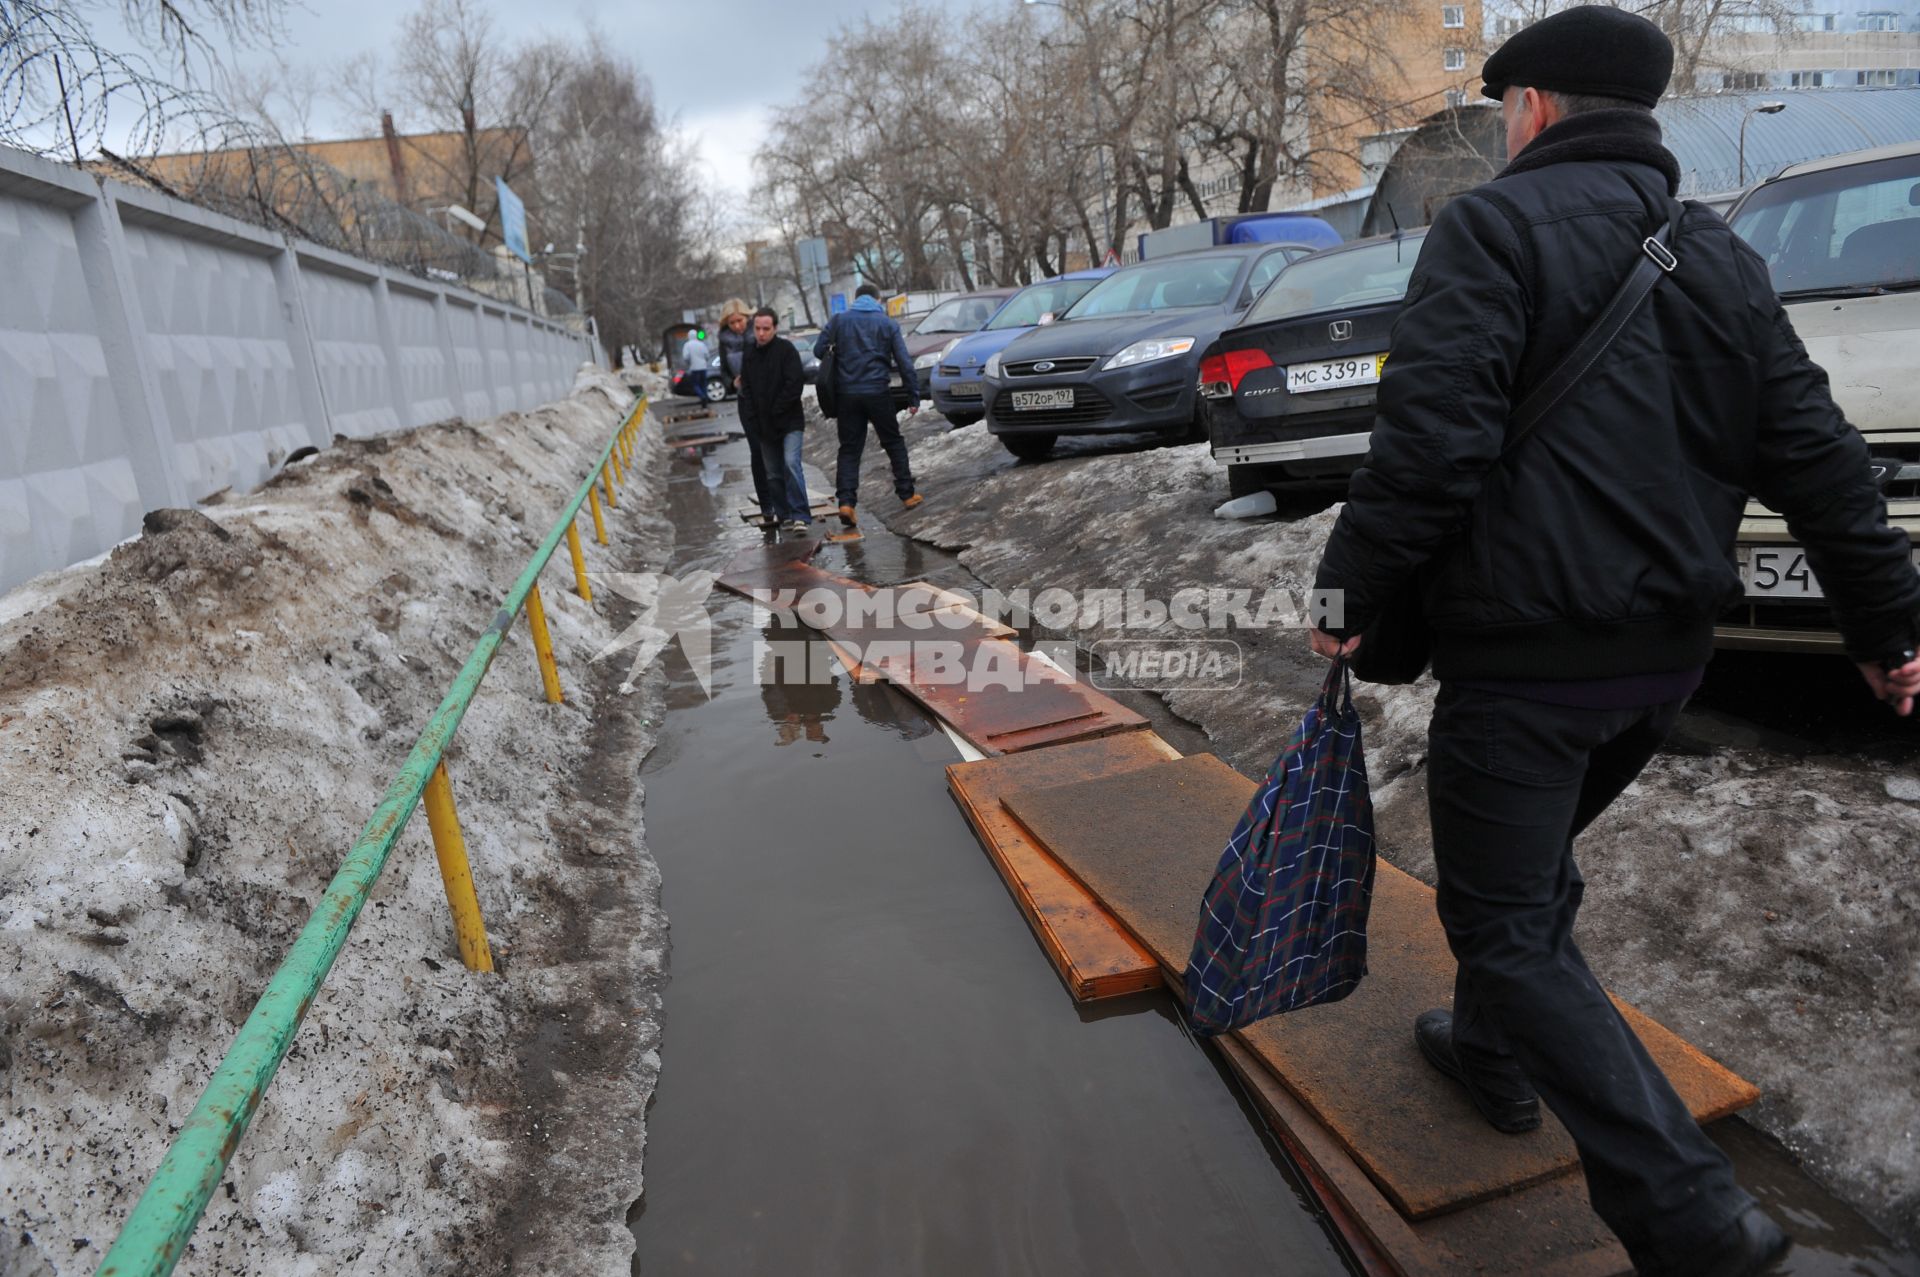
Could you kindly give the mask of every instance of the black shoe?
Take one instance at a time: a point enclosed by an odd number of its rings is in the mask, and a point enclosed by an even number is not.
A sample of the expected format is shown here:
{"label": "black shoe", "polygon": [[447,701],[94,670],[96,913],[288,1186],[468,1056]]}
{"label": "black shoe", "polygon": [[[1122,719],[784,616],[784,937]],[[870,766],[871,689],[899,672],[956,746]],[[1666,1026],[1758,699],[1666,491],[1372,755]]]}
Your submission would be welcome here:
{"label": "black shoe", "polygon": [[1464,1087],[1477,1110],[1495,1129],[1510,1135],[1536,1130],[1541,1124],[1539,1098],[1518,1070],[1468,1070],[1454,1048],[1452,1014],[1443,1008],[1425,1012],[1415,1019],[1414,1038],[1423,1055],[1435,1069]]}
{"label": "black shoe", "polygon": [[1701,1257],[1701,1266],[1689,1269],[1699,1277],[1756,1277],[1773,1271],[1775,1264],[1786,1255],[1791,1247],[1791,1240],[1757,1204],[1747,1208],[1728,1228],[1716,1247]]}

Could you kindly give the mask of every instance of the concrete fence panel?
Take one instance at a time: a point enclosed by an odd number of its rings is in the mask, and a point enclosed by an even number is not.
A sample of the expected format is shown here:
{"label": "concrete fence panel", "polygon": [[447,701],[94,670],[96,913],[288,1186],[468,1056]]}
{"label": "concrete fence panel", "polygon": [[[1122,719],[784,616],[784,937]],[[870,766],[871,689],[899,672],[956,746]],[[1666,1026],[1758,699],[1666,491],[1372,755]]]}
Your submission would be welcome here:
{"label": "concrete fence panel", "polygon": [[0,148],[0,535],[0,592],[44,571],[98,555],[137,531],[144,511],[260,483],[295,449],[460,415],[475,419],[536,406],[565,394],[580,363],[597,361],[597,345],[589,334],[446,283],[424,280],[16,151]]}
{"label": "concrete fence panel", "polygon": [[486,355],[481,340],[480,311],[477,306],[462,299],[446,297],[446,309],[455,358],[455,380],[457,387],[457,402],[463,415],[471,419],[481,419],[494,414],[493,392],[488,379]]}
{"label": "concrete fence panel", "polygon": [[402,393],[408,409],[408,425],[419,425],[459,415],[451,393],[451,373],[440,337],[440,318],[434,304],[434,294],[389,280],[389,305],[395,338]]}
{"label": "concrete fence panel", "polygon": [[187,499],[198,499],[226,487],[249,488],[264,479],[293,449],[311,441],[312,425],[299,385],[288,324],[284,320],[273,262],[285,246],[269,234],[168,201],[122,198],[117,201],[149,364],[172,435],[172,464]]}

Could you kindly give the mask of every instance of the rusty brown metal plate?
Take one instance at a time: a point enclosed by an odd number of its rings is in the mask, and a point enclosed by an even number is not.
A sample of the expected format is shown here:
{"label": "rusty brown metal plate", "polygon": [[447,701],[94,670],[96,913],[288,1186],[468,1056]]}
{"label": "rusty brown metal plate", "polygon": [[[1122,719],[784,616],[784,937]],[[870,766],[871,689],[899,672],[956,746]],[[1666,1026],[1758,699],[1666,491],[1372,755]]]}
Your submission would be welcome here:
{"label": "rusty brown metal plate", "polygon": [[1269,1072],[1245,1045],[1228,1035],[1215,1040],[1229,1066],[1241,1080],[1344,1241],[1359,1271],[1369,1277],[1446,1277],[1467,1272],[1479,1277],[1624,1277],[1632,1271],[1626,1254],[1588,1205],[1582,1176],[1575,1172],[1420,1222],[1407,1221],[1311,1112]]}
{"label": "rusty brown metal plate", "polygon": [[1140,730],[982,760],[952,764],[947,769],[949,788],[1074,999],[1084,1002],[1162,987],[1161,967],[1002,807],[1004,795],[1025,788],[1050,786],[1129,771],[1178,757],[1178,752],[1154,732]]}
{"label": "rusty brown metal plate", "polygon": [[[1460,1090],[1427,1066],[1411,1040],[1411,1025],[1418,1012],[1450,1003],[1454,966],[1426,886],[1382,861],[1378,867],[1369,931],[1369,976],[1342,1002],[1264,1020],[1238,1033],[1240,1039],[1306,1106],[1405,1216],[1419,1220],[1564,1174],[1576,1164],[1572,1142],[1551,1115],[1537,1133],[1506,1137],[1487,1127]],[[1017,820],[1148,948],[1176,980],[1184,973],[1201,899],[1227,838],[1254,791],[1254,784],[1211,755],[1198,755],[1107,778],[1013,794],[1004,801]],[[1631,1022],[1698,1118],[1719,1116],[1752,1101],[1755,1089],[1642,1016]]]}

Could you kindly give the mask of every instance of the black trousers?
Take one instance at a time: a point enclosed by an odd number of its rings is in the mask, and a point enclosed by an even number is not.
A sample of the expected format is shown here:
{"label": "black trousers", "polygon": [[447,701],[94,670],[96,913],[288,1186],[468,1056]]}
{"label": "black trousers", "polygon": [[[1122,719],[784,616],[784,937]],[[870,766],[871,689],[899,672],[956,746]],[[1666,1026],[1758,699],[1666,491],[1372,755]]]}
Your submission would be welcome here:
{"label": "black trousers", "polygon": [[1736,1185],[1727,1157],[1705,1136],[1588,968],[1571,935],[1584,888],[1572,841],[1634,780],[1670,731],[1684,702],[1644,709],[1598,710],[1560,707],[1444,684],[1430,725],[1428,782],[1438,881],[1437,908],[1458,965],[1455,996],[1455,1046],[1471,1062],[1516,1061],[1578,1146],[1592,1204],[1643,1273],[1684,1274],[1753,1200]]}
{"label": "black trousers", "polygon": [[861,459],[865,447],[867,427],[871,425],[889,459],[896,495],[903,501],[914,494],[915,486],[909,464],[907,446],[897,421],[890,393],[883,391],[876,394],[841,394],[838,405],[838,451],[836,469],[836,504],[852,506],[857,503]]}

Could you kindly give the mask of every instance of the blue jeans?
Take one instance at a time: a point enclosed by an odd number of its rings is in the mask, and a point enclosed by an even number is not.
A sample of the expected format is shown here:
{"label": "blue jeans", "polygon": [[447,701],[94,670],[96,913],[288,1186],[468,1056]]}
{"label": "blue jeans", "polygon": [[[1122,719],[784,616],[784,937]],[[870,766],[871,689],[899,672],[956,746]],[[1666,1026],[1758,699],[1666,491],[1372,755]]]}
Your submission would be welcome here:
{"label": "blue jeans", "polygon": [[762,507],[783,521],[811,523],[802,462],[803,430],[793,430],[753,440],[767,478],[772,507]]}
{"label": "blue jeans", "polygon": [[689,392],[696,398],[704,400],[706,396],[706,391],[708,376],[707,370],[688,370],[685,380],[685,384]]}

